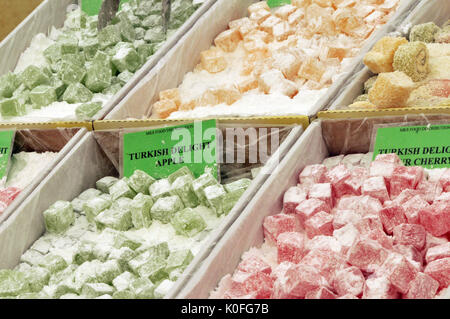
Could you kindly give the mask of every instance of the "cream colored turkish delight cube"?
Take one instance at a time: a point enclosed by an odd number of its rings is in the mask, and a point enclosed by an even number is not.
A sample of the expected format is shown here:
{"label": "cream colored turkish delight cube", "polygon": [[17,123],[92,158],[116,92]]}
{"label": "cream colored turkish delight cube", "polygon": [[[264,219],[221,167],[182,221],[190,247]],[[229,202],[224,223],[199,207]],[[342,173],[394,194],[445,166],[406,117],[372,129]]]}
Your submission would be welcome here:
{"label": "cream colored turkish delight cube", "polygon": [[202,67],[210,73],[217,73],[222,71],[226,69],[227,65],[227,62],[222,52],[216,48],[212,48],[201,52],[201,61]]}
{"label": "cream colored turkish delight cube", "polygon": [[274,26],[282,21],[281,19],[275,16],[269,16],[265,21],[260,24],[259,29],[269,34],[273,34],[273,30]]}
{"label": "cream colored turkish delight cube", "polygon": [[248,7],[248,13],[251,14],[253,13],[261,10],[270,11],[270,7],[268,5],[265,1],[261,1],[253,4]]}
{"label": "cream colored turkish delight cube", "polygon": [[231,21],[229,24],[230,29],[237,29],[240,33],[242,37],[243,37],[252,31],[256,29],[257,29],[258,25],[256,22],[251,20],[247,17],[243,18]]}
{"label": "cream colored turkish delight cube", "polygon": [[261,75],[258,80],[259,87],[264,93],[268,94],[275,93],[279,93],[283,94],[292,98],[298,93],[298,89],[294,82],[285,79],[281,71],[273,69],[275,70],[270,70],[262,74]]}
{"label": "cream colored turkish delight cube", "polygon": [[223,51],[228,52],[233,52],[237,47],[239,43],[242,39],[240,32],[236,29],[231,29],[223,32],[218,35],[214,41],[216,46],[221,48]]}
{"label": "cream colored turkish delight cube", "polygon": [[178,110],[178,108],[176,104],[173,100],[162,100],[153,104],[152,112],[159,118],[163,119],[167,118],[170,114]]}
{"label": "cream colored turkish delight cube", "polygon": [[171,100],[175,102],[178,108],[181,104],[181,100],[179,90],[178,88],[175,88],[166,90],[160,92],[159,95],[160,100]]}
{"label": "cream colored turkish delight cube", "polygon": [[284,5],[276,10],[274,15],[284,20],[287,20],[290,15],[298,9],[294,6],[292,5]]}
{"label": "cream colored turkish delight cube", "polygon": [[273,30],[273,34],[274,38],[278,41],[283,41],[287,40],[289,36],[294,34],[295,33],[294,29],[291,28],[287,22],[283,21],[274,26]]}
{"label": "cream colored turkish delight cube", "polygon": [[269,11],[261,9],[250,14],[249,19],[257,23],[259,25],[262,23],[271,16],[271,13]]}

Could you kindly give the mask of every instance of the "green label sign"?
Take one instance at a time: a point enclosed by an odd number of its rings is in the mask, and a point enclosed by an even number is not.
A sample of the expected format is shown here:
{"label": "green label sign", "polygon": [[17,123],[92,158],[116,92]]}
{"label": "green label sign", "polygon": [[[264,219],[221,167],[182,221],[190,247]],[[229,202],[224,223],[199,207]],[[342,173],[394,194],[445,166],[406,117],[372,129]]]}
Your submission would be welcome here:
{"label": "green label sign", "polygon": [[0,180],[3,185],[6,181],[7,173],[8,175],[9,164],[11,156],[13,144],[15,133],[15,131],[0,131]]}
{"label": "green label sign", "polygon": [[374,158],[379,154],[396,153],[402,160],[406,166],[421,166],[427,168],[445,168],[450,167],[450,124],[443,125],[413,126],[378,128],[376,138],[374,149]]}
{"label": "green label sign", "polygon": [[[81,9],[89,15],[91,16],[99,14],[103,0],[81,0]],[[120,6],[124,3],[130,1],[128,0],[121,0],[120,5]]]}
{"label": "green label sign", "polygon": [[183,166],[187,166],[193,173],[197,177],[204,173],[205,168],[210,168],[213,175],[217,178],[216,135],[216,120],[209,120],[207,121],[198,121],[190,124],[161,128],[150,130],[123,134],[122,145],[122,162],[123,176],[127,177],[131,176],[136,169],[143,170],[155,178],[160,179],[168,176]]}
{"label": "green label sign", "polygon": [[291,4],[291,0],[267,0],[267,3],[270,8],[278,7],[287,4]]}

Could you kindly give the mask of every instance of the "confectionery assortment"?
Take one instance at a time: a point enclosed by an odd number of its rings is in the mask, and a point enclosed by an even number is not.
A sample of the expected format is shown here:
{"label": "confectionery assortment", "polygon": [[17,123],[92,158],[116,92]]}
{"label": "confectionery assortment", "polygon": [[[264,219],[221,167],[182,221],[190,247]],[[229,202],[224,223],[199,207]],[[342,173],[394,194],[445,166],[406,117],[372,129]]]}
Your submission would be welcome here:
{"label": "confectionery assortment", "polygon": [[[450,299],[450,168],[429,169],[405,165],[396,154],[350,153],[325,158],[322,163],[308,165],[295,173],[296,185],[287,188],[282,199],[282,209],[270,213],[258,227],[264,235],[262,243],[243,252],[238,264],[224,276],[204,274],[216,278],[215,288],[208,292],[211,299]],[[345,109],[378,111],[382,109],[414,107],[450,107],[450,20],[438,24],[432,21],[407,26],[407,32],[392,32],[369,42],[400,11],[402,0],[293,0],[271,9],[266,1],[255,1],[248,8],[246,16],[230,21],[226,29],[217,35],[212,46],[199,54],[197,67],[185,75],[178,87],[156,92],[158,98],[144,118],[159,119],[164,126],[172,125],[164,119],[193,119],[241,117],[308,115],[323,97],[361,62],[371,73],[352,103],[341,107]],[[200,175],[184,164],[164,178],[155,179],[150,169],[134,169],[129,177],[99,175],[76,191],[77,197],[64,200],[54,195],[50,207],[38,213],[46,230],[30,244],[23,245],[14,267],[0,269],[0,299],[158,299],[170,296],[180,283],[190,280],[205,257],[204,251],[221,248],[212,238],[227,240],[228,227],[241,221],[242,198],[254,181],[262,168],[240,163],[222,167],[222,183],[208,167]],[[14,70],[0,76],[0,121],[22,123],[56,121],[91,121],[196,11],[205,0],[173,0],[168,8],[163,0],[131,0],[121,4],[118,12],[106,26],[99,31],[97,15],[89,15],[77,6],[67,11],[63,27],[50,29],[48,34],[38,33],[20,57]],[[0,237],[12,219],[5,211],[59,156],[58,152],[34,152],[27,150],[12,153],[9,168],[0,188]],[[112,163],[111,148],[99,138],[97,142]],[[309,145],[311,152],[319,151]]]}

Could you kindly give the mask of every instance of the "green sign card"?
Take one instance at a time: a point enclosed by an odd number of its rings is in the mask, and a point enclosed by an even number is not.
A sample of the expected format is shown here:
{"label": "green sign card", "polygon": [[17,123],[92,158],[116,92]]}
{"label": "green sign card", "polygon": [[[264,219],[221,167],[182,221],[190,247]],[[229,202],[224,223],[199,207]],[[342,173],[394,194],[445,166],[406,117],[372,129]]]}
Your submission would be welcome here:
{"label": "green sign card", "polygon": [[12,150],[15,135],[15,131],[0,131],[0,181],[3,186],[6,182],[9,166]]}
{"label": "green sign card", "polygon": [[388,127],[378,128],[377,131],[374,149],[374,158],[379,154],[396,153],[402,160],[406,166],[421,166],[427,168],[445,168],[450,167],[450,124],[444,124],[442,125],[412,126]]}
{"label": "green sign card", "polygon": [[267,0],[267,3],[270,8],[273,8],[281,6],[287,4],[291,4],[291,0]]}
{"label": "green sign card", "polygon": [[136,169],[138,169],[146,172],[156,179],[165,178],[183,166],[187,166],[191,170],[195,177],[197,177],[204,173],[206,168],[210,168],[213,175],[217,178],[216,135],[216,120],[209,120],[205,121],[197,121],[189,124],[155,129],[137,132],[124,133],[122,140],[122,168],[123,176],[127,177],[131,176]]}
{"label": "green sign card", "polygon": [[[102,3],[105,0],[81,0],[81,9],[89,15],[91,16],[96,15],[98,15],[100,11]],[[120,6],[124,3],[130,1],[128,0],[121,0],[120,5]]]}

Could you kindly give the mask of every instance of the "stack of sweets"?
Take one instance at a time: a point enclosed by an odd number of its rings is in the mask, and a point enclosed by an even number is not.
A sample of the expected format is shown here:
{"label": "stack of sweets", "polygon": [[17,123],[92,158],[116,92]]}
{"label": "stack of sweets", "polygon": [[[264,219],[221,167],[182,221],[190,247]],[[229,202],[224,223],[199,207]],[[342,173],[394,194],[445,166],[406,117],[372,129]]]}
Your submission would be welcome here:
{"label": "stack of sweets", "polygon": [[14,73],[9,73],[0,77],[0,113],[3,119],[16,119],[20,117],[60,117],[83,120],[88,120],[95,116],[105,103],[127,83],[133,75],[195,11],[199,5],[193,4],[192,0],[177,0],[172,2],[172,10],[167,34],[165,34],[162,25],[162,1],[145,0],[139,1],[134,0],[122,5],[121,10],[109,25],[100,31],[97,30],[98,16],[89,16],[79,9],[68,13],[63,29],[53,29],[48,37],[39,33],[32,42],[31,46],[21,57]]}
{"label": "stack of sweets", "polygon": [[378,155],[371,164],[369,159],[371,155],[355,154],[326,159],[324,163],[306,166],[299,176],[299,184],[288,189],[285,194],[282,212],[265,218],[263,226],[265,241],[261,248],[253,248],[246,252],[233,275],[227,275],[221,280],[217,289],[211,293],[211,298],[295,298],[318,299],[382,299],[406,298],[410,299],[441,298],[450,298],[450,169],[425,170],[420,167],[405,167],[395,154]]}
{"label": "stack of sweets", "polygon": [[71,201],[57,201],[43,213],[47,232],[26,251],[21,258],[21,263],[13,270],[0,270],[0,298],[128,298],[135,299],[162,298],[167,294],[208,238],[208,234],[217,227],[249,185],[250,180],[242,179],[223,186],[208,172],[195,179],[189,168],[183,167],[165,179],[156,180],[145,172],[137,170],[128,178],[105,177],[96,182],[96,188],[90,188]]}
{"label": "stack of sweets", "polygon": [[450,26],[448,20],[441,28],[432,22],[422,24],[412,27],[409,34],[409,41],[403,37],[385,37],[378,41],[371,51],[364,56],[364,63],[375,75],[369,78],[364,84],[364,93],[356,98],[349,108],[364,109],[401,107],[413,107],[446,106],[450,105]]}

